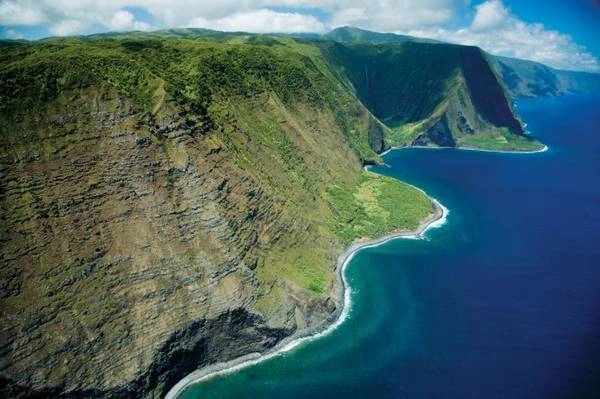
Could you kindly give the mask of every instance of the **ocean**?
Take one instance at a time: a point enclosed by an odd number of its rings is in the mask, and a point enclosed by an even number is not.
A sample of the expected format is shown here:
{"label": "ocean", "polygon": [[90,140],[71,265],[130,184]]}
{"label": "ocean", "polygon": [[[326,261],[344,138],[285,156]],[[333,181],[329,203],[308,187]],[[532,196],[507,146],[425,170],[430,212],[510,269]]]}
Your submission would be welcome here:
{"label": "ocean", "polygon": [[384,158],[389,166],[371,169],[422,188],[450,210],[446,225],[428,231],[423,240],[398,239],[357,253],[345,271],[352,290],[352,306],[347,320],[328,336],[300,345],[291,351],[242,370],[191,386],[179,397],[183,399],[234,398],[394,398],[414,399],[433,398],[600,398],[600,96],[582,95],[556,98],[520,99],[517,110],[534,136],[549,146],[548,152],[530,154],[511,154],[456,150],[405,149],[390,151]]}

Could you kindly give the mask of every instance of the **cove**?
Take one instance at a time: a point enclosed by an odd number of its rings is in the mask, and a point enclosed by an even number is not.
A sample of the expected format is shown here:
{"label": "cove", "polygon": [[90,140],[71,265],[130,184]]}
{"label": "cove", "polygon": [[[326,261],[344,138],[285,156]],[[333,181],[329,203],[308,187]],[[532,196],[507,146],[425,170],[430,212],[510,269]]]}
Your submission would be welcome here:
{"label": "cove", "polygon": [[518,109],[533,135],[550,147],[545,153],[515,154],[452,150],[407,149],[389,152],[384,158],[389,167],[371,169],[420,187],[452,210],[442,229],[428,230],[425,240],[396,240],[356,253],[345,273],[352,290],[352,306],[345,321],[332,333],[256,365],[188,387],[179,398],[372,398],[600,398],[600,224],[600,96],[571,96],[559,98],[519,100]]}

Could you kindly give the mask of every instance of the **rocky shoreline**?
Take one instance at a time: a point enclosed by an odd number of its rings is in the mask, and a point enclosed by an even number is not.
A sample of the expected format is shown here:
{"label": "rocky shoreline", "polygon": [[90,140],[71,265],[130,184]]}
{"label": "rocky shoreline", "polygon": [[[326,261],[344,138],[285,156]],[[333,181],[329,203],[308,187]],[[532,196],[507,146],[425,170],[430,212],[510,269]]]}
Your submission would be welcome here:
{"label": "rocky shoreline", "polygon": [[170,389],[164,399],[174,399],[189,386],[219,375],[228,374],[284,353],[307,341],[317,339],[335,330],[345,319],[350,309],[351,291],[344,274],[345,268],[355,254],[362,249],[378,246],[397,238],[421,238],[428,229],[444,225],[448,210],[436,198],[431,198],[434,209],[430,216],[423,220],[415,230],[393,232],[377,238],[357,241],[353,243],[338,257],[334,282],[336,295],[336,309],[326,320],[316,326],[297,331],[293,334],[283,339],[276,345],[263,352],[255,352],[227,361],[206,366],[191,373],[185,377]]}

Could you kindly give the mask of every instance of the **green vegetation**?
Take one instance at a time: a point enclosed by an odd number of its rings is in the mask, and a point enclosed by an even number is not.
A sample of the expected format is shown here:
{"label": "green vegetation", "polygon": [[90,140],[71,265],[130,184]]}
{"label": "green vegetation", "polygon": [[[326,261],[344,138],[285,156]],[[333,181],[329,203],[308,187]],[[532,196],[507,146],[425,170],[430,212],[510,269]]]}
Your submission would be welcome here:
{"label": "green vegetation", "polygon": [[[478,111],[464,76],[465,49],[459,46],[420,42],[392,35],[372,37],[359,29],[340,29],[330,39],[349,42],[343,45],[329,41],[316,41],[279,36],[226,33],[185,28],[145,34],[97,35],[81,38],[53,39],[35,43],[15,42],[3,46],[0,68],[0,104],[2,153],[19,161],[38,154],[49,160],[85,138],[85,121],[66,117],[44,129],[33,114],[48,120],[64,113],[83,92],[91,99],[110,89],[132,102],[131,112],[140,114],[139,120],[127,122],[139,138],[157,142],[170,168],[166,177],[169,195],[174,195],[180,177],[197,155],[183,144],[172,140],[155,127],[177,115],[184,119],[187,132],[203,147],[226,154],[228,160],[272,194],[286,218],[299,217],[296,209],[309,206],[298,224],[265,253],[261,275],[274,282],[282,276],[313,292],[322,292],[329,280],[331,242],[371,237],[393,230],[413,228],[431,209],[423,195],[387,179],[359,174],[360,160],[380,161],[373,148],[426,142],[435,145],[447,145],[444,137],[429,137],[427,131],[440,120],[447,120],[449,142],[460,145],[499,149],[535,149],[539,144],[488,123],[476,125]],[[313,256],[306,258],[295,251],[319,240]],[[462,123],[475,129],[475,134],[468,134],[455,127]],[[94,189],[101,181],[92,175],[90,187]],[[467,56],[481,57],[477,51]],[[387,42],[375,45],[366,41]]]}
{"label": "green vegetation", "polygon": [[405,44],[376,44],[364,43],[346,45],[332,44],[327,47],[327,53],[332,63],[343,68],[361,100],[374,114],[388,126],[394,128],[404,123],[417,121],[429,116],[447,95],[446,85],[456,71],[458,54],[451,45],[419,44],[410,42]]}
{"label": "green vegetation", "polygon": [[322,36],[328,40],[330,40],[345,43],[370,42],[371,43],[404,43],[408,42],[433,43],[440,43],[434,40],[390,33],[383,33],[370,31],[350,26],[336,28]]}
{"label": "green vegetation", "polygon": [[327,267],[326,265],[321,264],[321,260],[317,257],[312,256],[309,252],[297,255],[293,260],[290,267],[292,279],[298,282],[300,286],[304,287],[313,292],[318,293],[323,293],[331,279],[331,277],[327,271],[331,266]]}
{"label": "green vegetation", "polygon": [[[136,34],[48,40],[36,43],[21,42],[11,47],[4,47],[0,69],[2,133],[2,154],[19,162],[26,162],[32,155],[47,163],[64,162],[57,154],[66,154],[70,157],[89,155],[98,160],[112,156],[104,145],[90,149],[78,143],[106,140],[103,132],[90,127],[96,124],[88,107],[99,107],[136,134],[139,142],[158,143],[158,159],[166,159],[165,188],[170,199],[179,203],[178,189],[186,172],[200,155],[194,147],[223,155],[223,166],[233,167],[263,190],[287,230],[261,252],[256,273],[267,291],[284,293],[277,288],[282,280],[319,294],[323,294],[331,282],[332,250],[350,239],[336,219],[338,210],[331,207],[328,199],[331,186],[353,193],[365,181],[360,172],[361,160],[379,161],[369,142],[369,130],[383,141],[383,129],[375,129],[374,118],[348,89],[349,81],[324,55],[321,43],[282,37],[229,34],[187,30],[143,35]],[[392,207],[394,194],[403,194],[397,199],[404,202],[407,189],[397,193],[364,185],[347,207],[358,206],[368,211],[361,222],[352,226],[358,237],[372,236],[394,229],[404,229],[416,225],[423,214],[374,213],[374,209]],[[157,127],[174,119],[182,118],[193,147],[170,137]],[[6,204],[6,210],[15,209],[4,229],[31,213],[25,208]],[[115,94],[129,101],[131,118],[117,119],[116,113],[122,101],[113,99]],[[86,190],[94,190],[103,185],[103,179],[93,172],[86,181]],[[367,199],[370,194],[386,199],[377,208]],[[62,280],[79,272],[69,266],[61,272]],[[192,263],[190,248],[183,248],[181,258]],[[71,117],[79,112],[87,117]],[[48,262],[54,261],[48,252]]]}
{"label": "green vegetation", "polygon": [[[361,129],[350,124],[342,111],[359,112],[358,105],[349,93],[340,90],[340,85],[329,70],[318,48],[286,38],[243,36],[231,36],[229,40],[209,38],[194,40],[160,38],[155,34],[144,37],[122,35],[111,38],[101,37],[83,40],[73,38],[25,44],[2,50],[3,56],[0,72],[0,85],[3,89],[0,99],[0,112],[6,121],[14,120],[25,110],[39,109],[68,91],[108,83],[145,110],[156,115],[167,94],[181,107],[190,125],[202,132],[212,129],[208,108],[212,106],[215,113],[219,113],[233,97],[247,102],[268,92],[287,105],[301,103],[316,109],[335,109],[338,122],[345,124],[343,131],[352,146],[362,158],[374,159],[376,155],[369,146],[366,136],[355,133]],[[2,142],[22,143],[23,137],[9,138],[14,129],[6,129]]]}
{"label": "green vegetation", "polygon": [[416,229],[419,223],[432,213],[432,205],[430,199],[423,193],[392,178],[367,172],[362,174],[356,190],[350,191],[336,185],[329,187],[330,202],[336,217],[334,225],[335,233],[346,242],[350,242],[354,240],[380,236],[393,231],[408,231]]}
{"label": "green vegetation", "polygon": [[[326,195],[328,207],[322,211],[321,217],[326,218],[326,224],[321,226],[321,237],[319,241],[309,242],[302,246],[297,243],[285,251],[272,253],[268,260],[280,265],[276,273],[315,293],[322,293],[330,283],[333,259],[328,256],[327,240],[332,240],[347,244],[356,240],[372,238],[396,231],[410,231],[416,229],[420,222],[432,214],[433,210],[431,200],[422,192],[395,179],[368,172],[362,172],[354,186],[341,186],[335,183],[328,187]],[[273,299],[274,292],[262,297],[263,302],[270,303]],[[267,307],[266,303],[261,303],[262,307]],[[264,269],[260,272],[270,272]]]}
{"label": "green vegetation", "polygon": [[[432,144],[470,146],[495,149],[537,149],[539,144],[478,118],[478,110],[487,108],[470,97],[477,91],[465,71],[473,69],[473,59],[481,63],[482,54],[460,46],[416,41],[410,38],[387,35],[372,37],[365,31],[345,28],[332,32],[330,39],[347,42],[317,41],[280,36],[227,33],[190,29],[48,40],[35,43],[15,42],[3,45],[0,70],[2,133],[0,140],[3,155],[19,160],[42,154],[48,160],[84,138],[85,121],[67,117],[42,129],[33,114],[47,119],[63,114],[84,91],[91,98],[110,89],[132,102],[131,112],[141,114],[137,121],[128,122],[131,129],[137,129],[137,137],[157,142],[168,163],[167,187],[172,195],[179,177],[198,156],[181,143],[172,140],[155,127],[177,115],[184,119],[188,133],[211,151],[223,151],[229,161],[273,194],[287,218],[295,218],[297,207],[309,207],[296,231],[282,237],[265,256],[266,277],[276,281],[279,272],[310,291],[321,292],[326,284],[331,241],[371,237],[394,229],[411,229],[430,211],[422,195],[404,186],[359,174],[360,160],[380,161],[375,151],[386,145]],[[301,258],[290,250],[314,241],[329,236],[310,259]],[[99,179],[92,176],[91,190],[99,184]],[[506,102],[504,96],[492,101]]]}
{"label": "green vegetation", "polygon": [[[410,146],[437,121],[441,119],[443,115],[443,110],[446,104],[443,104],[427,118],[414,122],[409,122],[401,124],[391,129],[389,134],[385,137],[386,144],[391,147],[399,147]],[[437,145],[437,143],[431,143],[431,145]]]}
{"label": "green vegetation", "polygon": [[543,144],[536,140],[531,139],[525,136],[517,136],[508,132],[505,128],[490,134],[485,134],[464,136],[460,139],[459,144],[461,146],[492,150],[513,151],[532,151],[541,150],[544,146]]}
{"label": "green vegetation", "polygon": [[[600,91],[600,74],[562,70],[558,70],[537,62],[486,54],[496,72],[512,95],[518,97],[558,96],[568,94],[595,92]],[[329,40],[348,44],[365,42],[376,43],[405,43],[409,42],[422,43],[442,43],[434,40],[390,33],[383,33],[368,31],[353,27],[339,27],[322,36]]]}

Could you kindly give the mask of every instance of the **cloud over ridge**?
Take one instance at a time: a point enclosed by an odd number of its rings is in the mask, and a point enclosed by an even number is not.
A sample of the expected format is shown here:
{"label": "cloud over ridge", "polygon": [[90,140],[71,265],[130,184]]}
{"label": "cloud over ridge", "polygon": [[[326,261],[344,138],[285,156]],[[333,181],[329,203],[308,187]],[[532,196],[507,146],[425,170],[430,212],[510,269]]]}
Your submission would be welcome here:
{"label": "cloud over ridge", "polygon": [[[290,33],[309,32],[321,33],[338,26],[351,25],[370,30],[401,33],[470,45],[477,45],[494,54],[534,60],[559,68],[592,71],[600,71],[599,60],[584,47],[579,45],[567,34],[545,28],[543,24],[526,22],[513,15],[501,0],[487,0],[473,7],[470,0],[375,0],[368,2],[360,0],[180,0],[176,2],[168,0],[0,0],[0,32],[6,37],[18,38],[23,36],[23,27],[42,27],[51,35],[69,35],[105,31],[124,31],[184,27],[197,27],[228,31],[243,31],[259,33],[280,32]],[[149,18],[143,19],[136,10],[142,10]],[[473,17],[465,21],[464,15]]]}
{"label": "cloud over ridge", "polygon": [[411,35],[430,38],[462,44],[478,46],[493,54],[536,61],[561,69],[570,69],[586,71],[600,71],[600,64],[597,58],[583,47],[575,43],[570,36],[554,30],[549,30],[539,23],[527,23],[512,15],[500,0],[489,0],[476,7],[476,12],[470,26],[455,30],[440,28],[413,30],[402,32]]}

